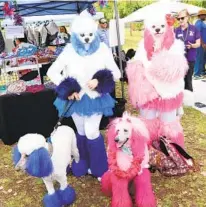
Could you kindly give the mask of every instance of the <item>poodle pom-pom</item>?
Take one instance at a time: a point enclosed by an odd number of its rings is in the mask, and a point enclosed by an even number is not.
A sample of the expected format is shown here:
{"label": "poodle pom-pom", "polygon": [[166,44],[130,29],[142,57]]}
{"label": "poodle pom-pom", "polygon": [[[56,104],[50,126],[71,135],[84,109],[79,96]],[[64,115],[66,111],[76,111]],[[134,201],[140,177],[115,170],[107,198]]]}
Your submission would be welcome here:
{"label": "poodle pom-pom", "polygon": [[52,162],[50,156],[48,152],[45,148],[41,148],[32,152],[29,156],[27,161],[26,168],[27,173],[31,175],[36,177],[40,177],[40,178],[49,176],[52,172],[53,171],[53,167]]}
{"label": "poodle pom-pom", "polygon": [[171,83],[184,77],[185,75],[185,71],[187,67],[187,63],[185,58],[182,56],[174,54],[170,54],[170,52],[165,50],[163,50],[163,51],[153,56],[152,60],[151,61],[151,65],[148,69],[148,71],[151,76],[152,77],[162,82],[167,82]]}
{"label": "poodle pom-pom", "polygon": [[56,91],[59,98],[64,100],[68,100],[68,96],[72,95],[75,92],[80,92],[81,89],[79,84],[76,79],[72,78],[68,77],[70,78],[67,78],[63,81],[61,82],[59,86],[56,87]]}
{"label": "poodle pom-pom", "polygon": [[106,69],[102,69],[104,70],[99,70],[98,72],[94,74],[93,79],[97,79],[98,81],[98,86],[96,87],[96,91],[102,94],[110,93],[114,90],[115,86],[115,81],[114,83],[113,75],[111,71]]}
{"label": "poodle pom-pom", "polygon": [[68,186],[66,189],[62,190],[58,190],[57,192],[60,202],[61,200],[61,205],[70,205],[74,202],[76,198],[76,194],[74,189],[72,187]]}
{"label": "poodle pom-pom", "polygon": [[12,151],[12,156],[14,164],[15,165],[18,163],[21,157],[21,153],[19,151],[18,146],[15,146]]}
{"label": "poodle pom-pom", "polygon": [[45,207],[59,207],[63,206],[61,204],[61,202],[57,193],[55,193],[50,195],[48,194],[44,196],[43,201]]}

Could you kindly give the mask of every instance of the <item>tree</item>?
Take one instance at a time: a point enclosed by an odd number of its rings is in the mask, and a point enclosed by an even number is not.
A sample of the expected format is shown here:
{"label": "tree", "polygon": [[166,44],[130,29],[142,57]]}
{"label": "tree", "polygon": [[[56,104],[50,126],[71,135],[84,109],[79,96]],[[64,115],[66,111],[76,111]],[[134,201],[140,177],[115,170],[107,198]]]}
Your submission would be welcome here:
{"label": "tree", "polygon": [[183,0],[180,2],[187,3],[197,6],[201,7],[206,8],[206,0]]}
{"label": "tree", "polygon": [[[118,2],[118,9],[120,17],[120,18],[124,18],[124,17],[141,8],[145,6],[154,2],[155,0],[136,1],[131,1],[133,0],[128,1],[124,1],[120,0]],[[95,6],[98,12],[99,11],[104,12],[105,17],[108,19],[112,19],[114,14],[114,3],[113,1],[109,1],[107,6],[104,8],[100,8],[100,7],[97,2],[95,5]]]}

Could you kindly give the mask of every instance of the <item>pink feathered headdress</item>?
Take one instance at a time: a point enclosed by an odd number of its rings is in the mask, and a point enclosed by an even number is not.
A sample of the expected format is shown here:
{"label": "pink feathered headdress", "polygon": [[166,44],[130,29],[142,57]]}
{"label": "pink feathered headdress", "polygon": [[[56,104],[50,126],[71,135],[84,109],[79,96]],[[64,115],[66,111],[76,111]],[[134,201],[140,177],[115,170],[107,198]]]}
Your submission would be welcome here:
{"label": "pink feathered headdress", "polygon": [[[166,30],[162,43],[161,49],[166,49],[168,50],[174,42],[175,37],[174,35],[173,26],[175,21],[173,17],[169,14],[168,13],[165,17],[166,23],[167,21]],[[149,61],[150,60],[153,54],[154,50],[154,39],[148,28],[145,28],[144,35],[144,46],[147,53],[147,57]]]}

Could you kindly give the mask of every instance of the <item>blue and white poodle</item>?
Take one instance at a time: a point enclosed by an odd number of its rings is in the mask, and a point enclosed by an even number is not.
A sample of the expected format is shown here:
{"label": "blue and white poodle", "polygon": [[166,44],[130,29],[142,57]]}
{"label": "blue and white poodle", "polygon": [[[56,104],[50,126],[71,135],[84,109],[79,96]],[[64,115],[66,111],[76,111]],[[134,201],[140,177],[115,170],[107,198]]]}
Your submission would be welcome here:
{"label": "blue and white poodle", "polygon": [[95,177],[100,178],[108,169],[107,157],[105,149],[104,140],[99,130],[99,127],[102,116],[109,116],[113,115],[113,109],[115,105],[115,100],[109,95],[114,89],[115,85],[114,81],[119,79],[121,75],[119,70],[113,58],[111,50],[105,44],[100,41],[97,31],[97,25],[91,17],[79,16],[73,22],[71,28],[71,44],[68,44],[57,59],[49,69],[47,74],[49,77],[57,86],[56,90],[57,94],[57,98],[54,103],[61,117],[66,103],[72,104],[69,111],[64,115],[67,117],[71,116],[73,119],[77,129],[77,144],[80,155],[80,159],[79,163],[73,162],[72,167],[73,174],[76,176],[83,176],[89,172]]}

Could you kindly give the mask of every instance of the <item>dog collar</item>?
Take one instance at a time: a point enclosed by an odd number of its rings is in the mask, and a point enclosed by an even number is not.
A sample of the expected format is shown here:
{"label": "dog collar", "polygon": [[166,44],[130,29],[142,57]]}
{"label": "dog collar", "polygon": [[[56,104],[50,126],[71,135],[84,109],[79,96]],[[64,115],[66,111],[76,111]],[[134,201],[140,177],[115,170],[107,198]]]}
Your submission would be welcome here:
{"label": "dog collar", "polygon": [[121,149],[122,149],[122,152],[126,153],[124,154],[132,155],[132,153],[131,148],[124,145]]}

